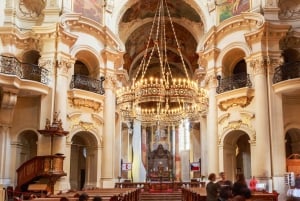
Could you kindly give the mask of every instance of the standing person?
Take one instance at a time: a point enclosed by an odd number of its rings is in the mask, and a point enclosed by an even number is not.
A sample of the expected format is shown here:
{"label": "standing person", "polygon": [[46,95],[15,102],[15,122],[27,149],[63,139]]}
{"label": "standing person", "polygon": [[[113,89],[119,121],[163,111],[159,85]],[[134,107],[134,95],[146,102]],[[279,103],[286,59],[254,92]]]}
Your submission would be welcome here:
{"label": "standing person", "polygon": [[81,201],[88,201],[89,197],[86,193],[82,193],[79,197],[78,200]]}
{"label": "standing person", "polygon": [[251,192],[247,185],[245,177],[243,173],[239,173],[237,176],[237,178],[236,182],[234,182],[232,190],[233,196],[242,196],[247,199],[251,197]]}
{"label": "standing person", "polygon": [[214,182],[216,181],[216,175],[215,173],[211,173],[210,175],[209,173],[208,179],[209,181],[206,186],[206,190],[207,196],[206,201],[216,201],[218,200],[218,196],[219,188],[220,187],[218,183]]}
{"label": "standing person", "polygon": [[232,198],[232,182],[230,180],[226,179],[225,172],[221,172],[219,173],[220,179],[217,183],[220,185],[219,200],[221,201],[225,201],[229,199],[230,198]]}
{"label": "standing person", "polygon": [[255,191],[256,189],[257,180],[256,180],[255,176],[252,176],[252,177],[249,183],[250,189],[251,191]]}
{"label": "standing person", "polygon": [[218,182],[218,183],[221,187],[224,186],[228,186],[228,185],[232,187],[232,182],[226,178],[226,176],[225,172],[221,172],[219,173],[220,179]]}
{"label": "standing person", "polygon": [[99,196],[95,196],[93,199],[93,201],[102,201],[102,198]]}

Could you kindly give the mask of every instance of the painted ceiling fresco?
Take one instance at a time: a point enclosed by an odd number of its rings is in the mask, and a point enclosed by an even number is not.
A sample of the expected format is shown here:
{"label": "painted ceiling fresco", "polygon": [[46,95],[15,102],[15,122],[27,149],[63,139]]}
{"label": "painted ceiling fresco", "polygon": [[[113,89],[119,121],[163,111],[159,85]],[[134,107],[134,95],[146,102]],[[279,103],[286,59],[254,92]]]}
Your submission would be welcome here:
{"label": "painted ceiling fresco", "polygon": [[[158,2],[158,0],[139,0],[139,1],[127,10],[123,16],[121,21],[124,22],[129,22],[133,20],[140,19],[144,19],[149,17],[153,17],[157,8]],[[189,5],[183,1],[181,0],[169,0],[167,2],[170,13],[172,17],[182,18],[186,18],[191,21],[198,22],[202,21],[201,20],[199,16],[195,10]]]}
{"label": "painted ceiling fresco", "polygon": [[89,18],[96,21],[100,23],[102,23],[103,17],[103,0],[73,0],[73,8],[74,12],[79,13],[80,13],[85,17]]}
{"label": "painted ceiling fresco", "polygon": [[242,12],[248,11],[250,7],[250,5],[249,0],[218,0],[217,3],[218,12],[219,20],[220,22],[226,19],[239,14]]}
{"label": "painted ceiling fresco", "polygon": [[[126,49],[126,53],[124,56],[124,68],[129,71],[132,67],[131,72],[135,72],[137,69],[144,51],[146,48],[152,23],[151,22],[135,30],[128,39],[125,45]],[[197,45],[196,41],[189,31],[183,27],[175,23],[174,26],[179,45],[181,49],[182,54],[186,61],[186,65],[193,69],[189,69],[190,73],[197,65],[198,55],[194,52],[196,52],[196,45]],[[179,74],[181,71],[178,67],[182,65],[180,57],[177,51],[177,46],[175,38],[171,28],[166,28],[166,43],[169,50],[167,56],[168,54],[168,60],[173,67],[178,69],[173,72]],[[158,60],[153,60],[152,62],[152,66],[159,66],[158,64]],[[153,35],[150,43],[150,47],[148,50],[153,46],[154,42],[154,37]],[[166,27],[170,27],[170,23],[166,23]],[[153,57],[159,57],[155,53]],[[134,64],[132,63],[135,59],[136,61]],[[139,60],[135,58],[140,57]],[[157,65],[153,64],[153,63],[157,63]]]}

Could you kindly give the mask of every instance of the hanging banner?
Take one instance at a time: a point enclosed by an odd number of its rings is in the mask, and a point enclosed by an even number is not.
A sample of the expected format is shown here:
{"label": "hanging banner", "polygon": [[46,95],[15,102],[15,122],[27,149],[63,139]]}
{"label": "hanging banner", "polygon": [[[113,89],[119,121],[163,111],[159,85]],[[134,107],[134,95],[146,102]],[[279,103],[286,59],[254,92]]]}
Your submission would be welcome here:
{"label": "hanging banner", "polygon": [[193,162],[190,164],[191,170],[192,171],[200,171],[200,163],[198,162]]}

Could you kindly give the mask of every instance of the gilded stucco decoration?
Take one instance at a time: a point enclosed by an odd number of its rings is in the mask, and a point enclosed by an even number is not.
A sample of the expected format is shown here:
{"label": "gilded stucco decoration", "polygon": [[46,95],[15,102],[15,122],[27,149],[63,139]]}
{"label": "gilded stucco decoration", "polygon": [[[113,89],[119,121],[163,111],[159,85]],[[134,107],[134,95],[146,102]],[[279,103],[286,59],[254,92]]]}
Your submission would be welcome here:
{"label": "gilded stucco decoration", "polygon": [[96,118],[97,115],[92,115],[94,114],[89,115],[75,112],[75,113],[68,114],[67,116],[70,122],[70,130],[76,129],[80,129],[86,131],[97,130],[97,127],[104,123],[103,122],[100,117],[98,117]]}
{"label": "gilded stucco decoration", "polygon": [[115,87],[115,85],[116,87],[118,83],[117,76],[116,76],[113,74],[107,74],[106,76],[105,74],[105,79],[106,77],[104,84],[104,88],[107,89],[114,89]]}
{"label": "gilded stucco decoration", "polygon": [[230,115],[230,113],[226,113],[222,115],[218,118],[219,131],[220,130],[224,129],[223,128],[228,126],[228,122]]}
{"label": "gilded stucco decoration", "polygon": [[220,110],[225,111],[227,111],[229,108],[239,106],[243,108],[249,105],[251,102],[253,98],[253,96],[249,97],[248,96],[244,96],[242,97],[234,98],[223,101],[220,102],[218,106],[219,106]]}
{"label": "gilded stucco decoration", "polygon": [[248,126],[249,128],[253,128],[252,123],[252,121],[251,123],[252,119],[256,116],[254,114],[249,112],[243,111],[240,112],[242,121],[243,124]]}
{"label": "gilded stucco decoration", "polygon": [[19,9],[22,14],[26,17],[39,17],[42,13],[46,6],[46,0],[20,0],[19,5]]}
{"label": "gilded stucco decoration", "polygon": [[61,58],[57,60],[55,64],[58,68],[61,73],[66,74],[67,74],[69,69],[71,69],[71,68],[73,64],[74,63],[69,60],[70,59],[63,58]]}
{"label": "gilded stucco decoration", "polygon": [[241,130],[249,134],[250,136],[251,143],[255,143],[256,141],[256,135],[255,130],[252,124],[252,122],[254,119],[255,115],[252,113],[248,111],[242,111],[238,112],[238,118],[234,118],[231,116],[235,116],[230,113],[226,113],[219,117],[218,119],[219,129],[218,127],[219,132],[218,136],[218,140],[219,146],[222,142],[222,139],[224,139],[225,135],[231,131],[236,130]]}
{"label": "gilded stucco decoration", "polygon": [[91,109],[95,112],[101,112],[99,111],[103,110],[103,105],[99,102],[98,102],[88,99],[81,98],[69,97],[69,101],[70,105],[71,106],[75,108],[87,108]]}

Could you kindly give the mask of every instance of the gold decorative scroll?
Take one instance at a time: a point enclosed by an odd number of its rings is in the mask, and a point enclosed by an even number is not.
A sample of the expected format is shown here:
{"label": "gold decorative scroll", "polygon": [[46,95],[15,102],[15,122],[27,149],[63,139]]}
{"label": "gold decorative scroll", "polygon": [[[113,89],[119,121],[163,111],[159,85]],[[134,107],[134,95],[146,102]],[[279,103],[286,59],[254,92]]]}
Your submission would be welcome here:
{"label": "gold decorative scroll", "polygon": [[84,107],[89,108],[96,112],[99,112],[102,108],[102,107],[101,103],[93,101],[93,100],[86,99],[80,98],[69,98],[69,100],[71,104],[71,106],[76,107],[74,108],[79,108]]}
{"label": "gold decorative scroll", "polygon": [[254,97],[250,97],[244,96],[242,97],[234,98],[223,101],[220,102],[218,106],[219,106],[219,107],[222,111],[226,111],[231,107],[239,106],[243,108],[249,105],[251,102],[253,98]]}

